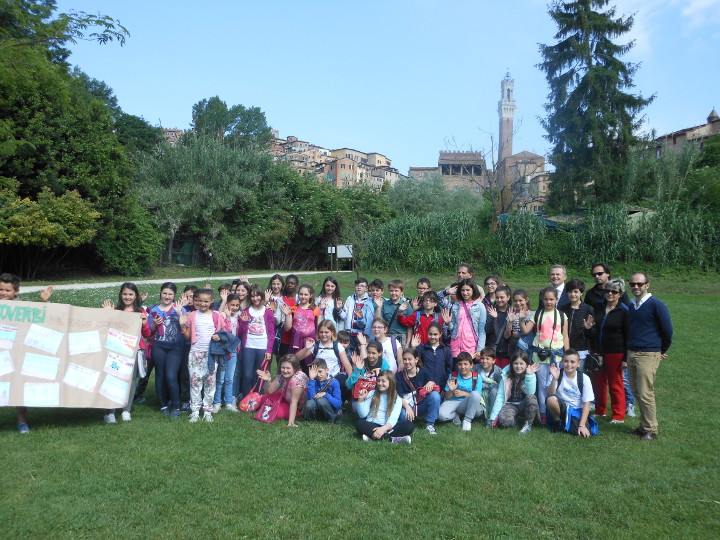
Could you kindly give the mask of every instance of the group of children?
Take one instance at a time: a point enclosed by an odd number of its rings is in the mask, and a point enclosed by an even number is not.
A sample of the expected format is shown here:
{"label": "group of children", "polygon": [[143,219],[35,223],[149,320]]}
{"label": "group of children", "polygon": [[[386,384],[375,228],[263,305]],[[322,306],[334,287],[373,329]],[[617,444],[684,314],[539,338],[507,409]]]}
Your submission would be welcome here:
{"label": "group of children", "polygon": [[[426,277],[417,281],[417,297],[407,300],[402,280],[391,280],[386,299],[382,280],[355,279],[354,293],[343,300],[336,278],[326,277],[317,296],[312,285],[300,285],[297,277],[274,275],[265,289],[242,278],[220,286],[217,300],[212,289],[187,287],[178,299],[176,286],[170,282],[162,284],[158,304],[143,307],[141,295],[133,283],[122,284],[117,304],[106,302],[103,307],[139,313],[142,323],[141,362],[147,362],[147,374],[139,381],[132,402],[141,404],[151,370],[155,369],[155,387],[161,413],[176,419],[189,409],[189,422],[210,421],[223,408],[234,413],[251,403],[258,407],[258,420],[287,419],[289,427],[295,427],[297,418],[340,422],[344,411],[357,413],[355,427],[364,440],[388,439],[394,442],[410,442],[415,419],[424,418],[427,434],[436,435],[436,422],[448,422],[470,432],[474,421],[481,421],[488,427],[520,427],[520,434],[528,433],[536,420],[587,438],[592,433],[590,407],[594,399],[592,384],[582,370],[581,355],[571,347],[567,317],[557,309],[557,291],[551,287],[541,291],[542,308],[531,312],[529,295],[522,289],[511,290],[492,274],[484,280],[485,291],[473,280],[471,265],[459,265],[456,282],[436,292]],[[131,421],[131,403],[123,410],[122,420]],[[275,379],[270,371],[273,355],[278,359]],[[115,411],[106,411],[105,422],[115,422]],[[10,299],[3,291],[4,275],[0,277],[0,299]]]}

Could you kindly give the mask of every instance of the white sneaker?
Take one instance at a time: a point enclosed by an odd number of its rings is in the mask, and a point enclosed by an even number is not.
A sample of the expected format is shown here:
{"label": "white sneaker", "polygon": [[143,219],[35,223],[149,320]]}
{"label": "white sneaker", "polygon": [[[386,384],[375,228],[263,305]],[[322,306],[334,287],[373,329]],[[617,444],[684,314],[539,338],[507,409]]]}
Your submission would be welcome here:
{"label": "white sneaker", "polygon": [[212,422],[214,421],[213,417],[211,413],[206,411],[204,414],[203,419],[206,422]]}
{"label": "white sneaker", "polygon": [[624,424],[624,420],[611,419],[608,423],[611,424]]}
{"label": "white sneaker", "polygon": [[456,414],[452,421],[454,425],[459,426],[463,425],[462,424],[462,419],[458,416],[460,415]]}
{"label": "white sneaker", "polygon": [[530,422],[525,422],[525,423],[521,429],[520,428],[519,434],[523,435],[528,433],[531,431],[532,427],[532,423]]}
{"label": "white sneaker", "polygon": [[404,443],[411,444],[411,437],[409,436],[405,436],[401,437],[392,437],[391,439],[391,443],[397,444],[398,443]]}
{"label": "white sneaker", "polygon": [[433,424],[427,424],[426,427],[426,431],[427,431],[429,435],[437,435],[437,432]]}
{"label": "white sneaker", "polygon": [[221,403],[214,403],[212,409],[212,413],[218,413],[221,409],[222,406]]}
{"label": "white sneaker", "polygon": [[632,417],[636,417],[636,413],[634,403],[629,403],[631,404],[627,404],[626,411],[626,416]]}
{"label": "white sneaker", "polygon": [[238,408],[234,405],[232,404],[228,404],[225,406],[225,410],[232,412],[240,412]]}
{"label": "white sneaker", "polygon": [[127,422],[131,421],[131,413],[128,411],[123,411],[121,415],[123,421]]}
{"label": "white sneaker", "polygon": [[118,423],[116,421],[116,419],[114,413],[109,413],[105,415],[104,416],[104,422],[110,424]]}
{"label": "white sneaker", "polygon": [[462,430],[465,431],[471,431],[472,427],[471,422],[471,420],[464,420],[462,423]]}
{"label": "white sneaker", "polygon": [[189,421],[190,423],[194,423],[198,422],[199,418],[199,412],[192,412],[189,417]]}
{"label": "white sneaker", "polygon": [[362,436],[362,440],[366,442],[370,442],[372,439],[366,435],[363,434]]}

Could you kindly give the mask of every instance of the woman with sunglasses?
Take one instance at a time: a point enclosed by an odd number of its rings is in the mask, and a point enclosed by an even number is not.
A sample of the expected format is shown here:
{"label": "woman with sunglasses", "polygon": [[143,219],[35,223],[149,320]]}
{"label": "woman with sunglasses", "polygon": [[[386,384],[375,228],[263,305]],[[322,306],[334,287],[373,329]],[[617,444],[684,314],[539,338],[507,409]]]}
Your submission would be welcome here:
{"label": "woman with sunglasses", "polygon": [[592,379],[595,398],[595,414],[599,416],[606,416],[608,387],[611,399],[612,417],[609,423],[616,424],[624,423],[626,408],[623,380],[623,364],[625,360],[626,344],[630,329],[630,321],[628,309],[621,301],[625,288],[625,281],[621,278],[614,278],[607,281],[604,288],[605,300],[595,305],[595,314],[585,321],[585,326],[589,333],[593,344],[592,351],[603,356],[603,365],[601,369],[593,374]]}

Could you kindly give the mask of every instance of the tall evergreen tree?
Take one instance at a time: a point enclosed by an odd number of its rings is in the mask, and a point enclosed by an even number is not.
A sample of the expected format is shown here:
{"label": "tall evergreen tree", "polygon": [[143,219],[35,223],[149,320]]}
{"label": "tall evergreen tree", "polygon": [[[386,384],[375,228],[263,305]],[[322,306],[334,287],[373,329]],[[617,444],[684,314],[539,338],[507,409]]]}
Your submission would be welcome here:
{"label": "tall evergreen tree", "polygon": [[550,87],[549,101],[545,106],[548,115],[542,121],[552,148],[549,160],[556,167],[552,177],[549,206],[557,210],[568,211],[595,201],[612,201],[619,191],[623,172],[631,147],[638,141],[635,133],[641,123],[640,111],[654,99],[654,95],[648,98],[630,93],[638,64],[623,62],[620,58],[632,48],[635,42],[618,44],[613,41],[627,33],[633,26],[633,17],[616,17],[615,7],[607,7],[610,0],[579,0],[572,2],[556,2],[550,7],[549,14],[558,27],[555,45],[539,45],[543,60],[538,67],[544,71]]}

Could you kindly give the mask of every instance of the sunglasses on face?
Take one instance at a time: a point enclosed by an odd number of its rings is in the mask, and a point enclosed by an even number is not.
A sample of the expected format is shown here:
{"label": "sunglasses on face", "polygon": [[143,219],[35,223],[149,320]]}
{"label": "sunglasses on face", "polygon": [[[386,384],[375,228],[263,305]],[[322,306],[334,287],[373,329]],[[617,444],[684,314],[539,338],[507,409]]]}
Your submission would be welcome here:
{"label": "sunglasses on face", "polygon": [[641,287],[647,284],[647,282],[631,282],[628,284],[632,287]]}
{"label": "sunglasses on face", "polygon": [[619,295],[620,293],[620,291],[618,290],[613,290],[607,289],[606,291],[605,289],[605,294]]}
{"label": "sunglasses on face", "polygon": [[606,273],[603,271],[600,272],[596,272],[591,274],[592,277],[597,277],[602,275]]}

